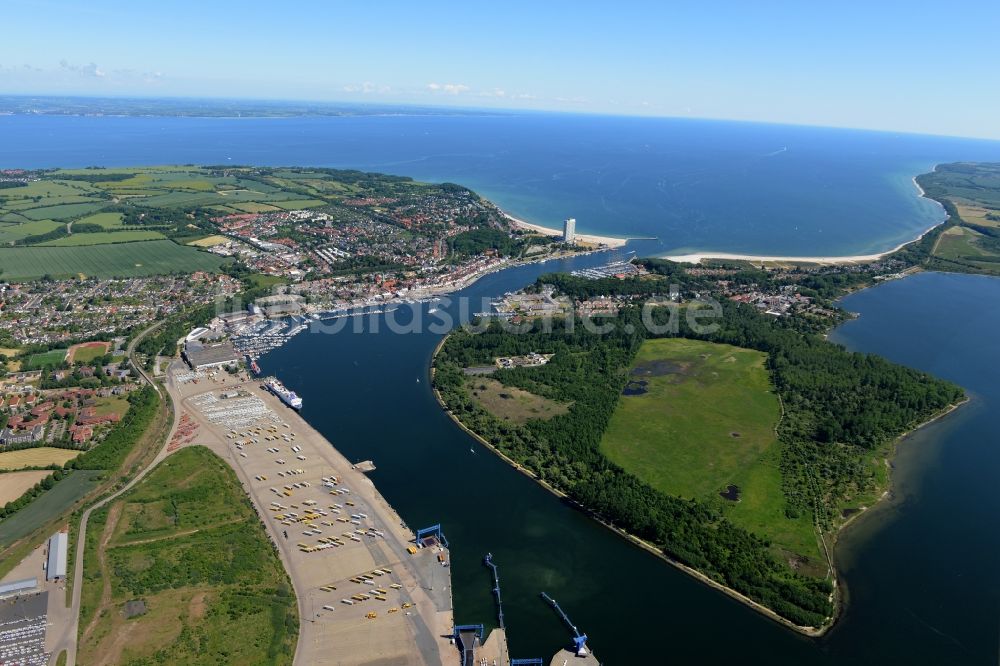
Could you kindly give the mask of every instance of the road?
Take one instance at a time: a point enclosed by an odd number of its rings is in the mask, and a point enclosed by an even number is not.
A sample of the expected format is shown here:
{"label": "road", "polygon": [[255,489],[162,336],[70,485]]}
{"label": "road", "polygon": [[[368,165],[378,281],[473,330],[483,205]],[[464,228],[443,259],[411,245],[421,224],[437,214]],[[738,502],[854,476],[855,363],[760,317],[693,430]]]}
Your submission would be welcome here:
{"label": "road", "polygon": [[[67,653],[67,666],[75,666],[78,646],[79,623],[83,580],[83,570],[84,548],[87,527],[91,514],[126,492],[147,475],[167,454],[165,445],[147,466],[140,470],[124,487],[85,510],[82,516],[76,544],[73,578],[72,601],[69,611],[70,621],[62,636],[52,650],[52,664],[64,649]],[[140,376],[154,389],[162,402],[164,398],[163,392],[150,375],[135,360],[134,353],[137,343],[163,324],[162,320],[141,331],[132,341],[127,348],[127,355]],[[178,421],[178,406],[174,404],[171,429],[165,441],[171,437]]]}

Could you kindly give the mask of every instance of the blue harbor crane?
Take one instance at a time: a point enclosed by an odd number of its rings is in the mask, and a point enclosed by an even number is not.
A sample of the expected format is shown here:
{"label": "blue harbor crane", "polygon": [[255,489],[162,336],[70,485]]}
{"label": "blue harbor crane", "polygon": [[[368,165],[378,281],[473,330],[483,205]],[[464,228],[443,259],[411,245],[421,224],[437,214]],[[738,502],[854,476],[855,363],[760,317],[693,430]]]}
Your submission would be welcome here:
{"label": "blue harbor crane", "polygon": [[448,542],[439,523],[434,525],[426,528],[417,530],[415,540],[418,546],[422,545],[423,540],[427,537],[437,538],[435,539],[446,548],[448,547]]}
{"label": "blue harbor crane", "polygon": [[566,625],[571,629],[573,636],[574,651],[579,656],[584,656],[588,653],[586,647],[587,635],[581,634],[565,612],[561,608],[558,603],[544,592],[541,592],[541,597],[553,607],[560,616]]}

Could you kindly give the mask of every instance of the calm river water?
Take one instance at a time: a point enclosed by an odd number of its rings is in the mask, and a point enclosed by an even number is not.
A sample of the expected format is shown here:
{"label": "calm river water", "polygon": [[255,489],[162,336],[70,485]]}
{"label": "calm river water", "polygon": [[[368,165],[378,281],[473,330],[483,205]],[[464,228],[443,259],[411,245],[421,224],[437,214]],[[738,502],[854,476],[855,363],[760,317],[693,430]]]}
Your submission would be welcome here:
{"label": "calm river water", "polygon": [[[1000,591],[997,570],[1000,460],[994,415],[999,407],[1000,331],[1000,280],[925,273],[852,295],[843,304],[863,315],[835,332],[835,340],[858,350],[875,352],[961,383],[976,397],[970,406],[907,440],[897,458],[897,496],[847,531],[836,553],[850,592],[849,611],[829,637],[816,641],[797,636],[633,547],[569,507],[499,460],[455,426],[438,406],[429,387],[428,364],[441,333],[393,334],[381,316],[377,332],[368,320],[361,335],[350,325],[335,334],[302,334],[261,360],[265,372],[274,372],[306,399],[302,414],[350,458],[375,460],[374,482],[412,528],[441,522],[452,544],[455,621],[495,623],[490,574],[480,561],[490,550],[499,564],[512,655],[549,657],[570,635],[538,595],[543,590],[559,600],[605,663],[880,664],[996,664]],[[519,267],[488,276],[456,296],[470,297],[472,312],[484,309],[481,301],[520,287],[544,273],[602,263],[607,258],[595,255],[554,263]],[[444,312],[458,313],[458,307],[443,305]]]}

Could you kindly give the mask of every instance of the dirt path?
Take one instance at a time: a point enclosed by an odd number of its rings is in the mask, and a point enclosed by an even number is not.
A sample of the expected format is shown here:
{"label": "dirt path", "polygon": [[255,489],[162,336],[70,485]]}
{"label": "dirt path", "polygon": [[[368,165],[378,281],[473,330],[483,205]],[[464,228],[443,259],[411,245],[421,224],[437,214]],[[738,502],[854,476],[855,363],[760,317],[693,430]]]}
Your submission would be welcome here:
{"label": "dirt path", "polygon": [[85,643],[92,634],[101,616],[102,611],[110,605],[112,593],[110,578],[107,569],[107,556],[106,549],[116,529],[121,516],[124,504],[119,502],[113,504],[109,510],[107,520],[97,551],[98,569],[102,582],[102,592],[100,601],[89,624],[84,630],[80,638],[81,643]]}
{"label": "dirt path", "polygon": [[197,533],[203,529],[209,529],[227,524],[229,523],[219,523],[214,525],[210,525],[205,528],[195,528],[166,535],[139,540],[123,542],[121,546],[129,546],[147,544],[170,539],[174,539],[191,535]]}
{"label": "dirt path", "polygon": [[80,641],[78,640],[79,618],[82,591],[83,555],[88,521],[93,512],[116,499],[142,480],[157,464],[169,454],[166,446],[172,431],[179,421],[178,406],[168,403],[165,393],[134,359],[134,347],[148,334],[163,325],[161,320],[137,335],[128,347],[127,354],[135,368],[156,392],[161,401],[161,407],[151,426],[126,460],[116,478],[127,477],[134,467],[135,474],[123,487],[87,509],[81,518],[74,561],[72,597],[70,608],[72,626],[64,640],[57,645],[54,654],[67,650],[66,666],[75,666]]}

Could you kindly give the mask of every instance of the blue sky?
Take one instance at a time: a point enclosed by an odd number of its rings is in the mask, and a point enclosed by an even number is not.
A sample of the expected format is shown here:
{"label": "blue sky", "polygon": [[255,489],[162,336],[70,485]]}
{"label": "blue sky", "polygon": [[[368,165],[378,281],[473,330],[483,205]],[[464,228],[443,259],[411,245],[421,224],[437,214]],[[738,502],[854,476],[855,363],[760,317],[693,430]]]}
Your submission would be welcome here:
{"label": "blue sky", "polygon": [[263,3],[218,1],[122,2],[4,1],[0,53],[0,93],[228,97],[430,105],[719,118],[839,126],[1000,138],[1000,89],[998,85],[1000,2],[797,1],[600,2],[551,0],[459,3],[331,0],[327,2]]}

